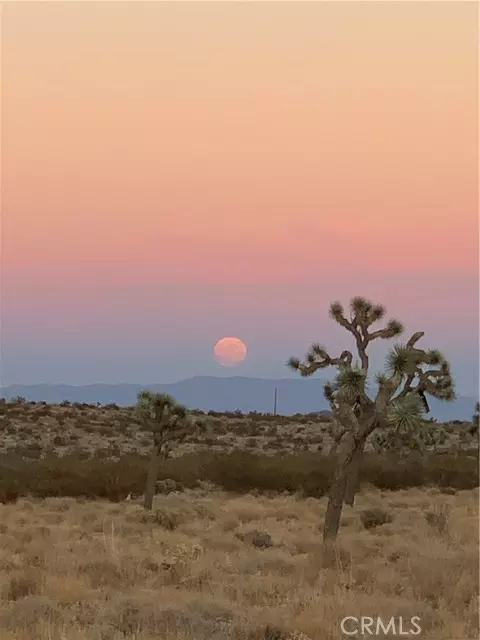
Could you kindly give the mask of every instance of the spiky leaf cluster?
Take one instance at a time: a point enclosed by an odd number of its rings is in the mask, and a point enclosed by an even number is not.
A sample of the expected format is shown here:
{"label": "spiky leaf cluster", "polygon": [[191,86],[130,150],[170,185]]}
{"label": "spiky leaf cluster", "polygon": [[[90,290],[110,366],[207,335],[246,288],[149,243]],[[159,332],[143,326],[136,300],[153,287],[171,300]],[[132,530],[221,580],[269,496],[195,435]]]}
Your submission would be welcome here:
{"label": "spiky leaf cluster", "polygon": [[410,373],[415,373],[415,368],[418,361],[413,349],[401,344],[397,344],[387,354],[385,366],[387,373],[391,376],[395,374],[406,375]]}
{"label": "spiky leaf cluster", "polygon": [[337,375],[333,381],[328,381],[324,386],[324,396],[329,403],[333,416],[337,422],[343,425],[343,430],[348,429],[357,429],[359,422],[366,411],[370,408],[372,403],[366,393],[367,375],[367,371],[359,367],[348,365],[338,366],[338,371]]}
{"label": "spiky leaf cluster", "polygon": [[137,397],[137,403],[135,409],[136,414],[141,423],[143,429],[153,432],[157,438],[165,440],[181,436],[181,431],[188,427],[191,422],[187,409],[168,394],[149,392],[151,391],[141,391]]}
{"label": "spiky leaf cluster", "polygon": [[407,433],[416,430],[419,426],[422,420],[424,413],[424,408],[420,397],[416,394],[411,393],[402,398],[391,402],[388,408],[387,415],[387,424],[399,432]]}
{"label": "spiky leaf cluster", "polygon": [[365,393],[367,378],[367,371],[358,367],[346,366],[341,368],[340,369],[335,380],[335,386],[339,396],[345,401],[351,404],[356,404]]}
{"label": "spiky leaf cluster", "polygon": [[444,428],[432,423],[423,421],[417,429],[399,430],[391,427],[377,432],[372,436],[371,442],[372,446],[376,452],[381,454],[390,453],[394,453],[402,456],[406,456],[415,451],[423,453],[430,449],[434,449],[445,444],[448,438],[448,434]]}

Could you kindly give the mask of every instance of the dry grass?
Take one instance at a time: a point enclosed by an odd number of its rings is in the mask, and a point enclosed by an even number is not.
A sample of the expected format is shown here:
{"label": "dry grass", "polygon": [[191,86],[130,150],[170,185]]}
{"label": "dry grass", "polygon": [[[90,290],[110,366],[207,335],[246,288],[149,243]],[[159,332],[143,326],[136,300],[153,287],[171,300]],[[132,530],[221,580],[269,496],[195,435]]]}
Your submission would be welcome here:
{"label": "dry grass", "polygon": [[[16,504],[0,506],[0,640],[160,640],[283,640],[287,638],[330,640],[341,638],[339,623],[344,616],[421,617],[422,640],[459,640],[478,637],[478,489],[447,495],[433,489],[386,492],[371,490],[361,493],[356,508],[345,510],[341,532],[337,568],[325,570],[320,565],[320,526],[327,501],[293,496],[262,497],[230,495],[205,489],[156,497],[156,513],[147,515],[137,503],[84,502],[63,498],[42,501],[23,499]],[[362,510],[384,510],[392,521],[366,529],[362,523]],[[250,533],[255,530],[271,535],[271,546],[255,546],[255,540],[269,540]]]}

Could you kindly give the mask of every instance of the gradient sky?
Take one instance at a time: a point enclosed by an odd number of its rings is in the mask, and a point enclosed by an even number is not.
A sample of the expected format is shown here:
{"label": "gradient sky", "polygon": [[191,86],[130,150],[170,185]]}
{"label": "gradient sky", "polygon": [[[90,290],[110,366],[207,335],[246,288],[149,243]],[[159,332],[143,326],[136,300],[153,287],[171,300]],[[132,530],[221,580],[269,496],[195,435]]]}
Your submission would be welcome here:
{"label": "gradient sky", "polygon": [[[440,347],[452,361],[460,392],[473,394],[478,390],[479,254],[478,193],[478,4],[472,3],[75,3],[5,3],[2,8],[2,184],[3,210],[2,383],[168,382],[195,375],[291,376],[283,364],[290,355],[302,356],[311,341],[321,341],[336,351],[350,345],[349,337],[327,318],[329,301],[364,294],[382,303],[412,331],[426,330],[425,345]],[[238,335],[249,345],[249,358],[236,369],[223,370],[212,358],[212,345],[224,335]]]}

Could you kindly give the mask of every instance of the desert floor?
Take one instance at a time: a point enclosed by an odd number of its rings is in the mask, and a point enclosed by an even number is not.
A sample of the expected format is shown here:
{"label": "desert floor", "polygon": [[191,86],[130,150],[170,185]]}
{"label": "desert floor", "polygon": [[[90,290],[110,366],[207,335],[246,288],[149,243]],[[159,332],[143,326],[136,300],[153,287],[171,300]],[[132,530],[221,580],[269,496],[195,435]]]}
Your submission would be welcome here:
{"label": "desert floor", "polygon": [[[283,495],[272,498],[250,495],[236,496],[207,488],[157,496],[154,514],[147,514],[139,504],[78,501],[66,498],[22,499],[15,504],[0,505],[0,640],[125,640],[176,640],[284,640],[288,639],[335,640],[342,637],[340,622],[346,616],[378,616],[383,620],[400,616],[408,623],[413,616],[420,617],[421,640],[459,640],[478,637],[478,490],[443,493],[434,488],[392,492],[363,490],[354,508],[345,508],[336,568],[321,569],[321,525],[327,500]],[[367,530],[362,523],[361,511],[378,507],[392,517],[392,522]]]}

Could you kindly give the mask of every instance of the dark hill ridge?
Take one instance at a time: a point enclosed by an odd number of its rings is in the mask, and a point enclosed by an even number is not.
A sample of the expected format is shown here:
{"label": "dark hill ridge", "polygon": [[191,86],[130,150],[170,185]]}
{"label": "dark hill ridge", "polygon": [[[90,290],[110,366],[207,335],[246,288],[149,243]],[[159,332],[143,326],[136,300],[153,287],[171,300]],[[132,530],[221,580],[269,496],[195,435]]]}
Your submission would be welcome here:
{"label": "dark hill ridge", "polygon": [[[323,396],[323,382],[322,378],[300,379],[270,379],[243,377],[217,377],[199,376],[168,384],[97,384],[78,386],[57,384],[15,385],[0,387],[0,395],[8,399],[18,396],[24,397],[30,401],[45,401],[54,405],[65,401],[108,404],[115,403],[121,406],[130,406],[135,404],[138,391],[147,388],[154,391],[170,393],[180,402],[192,409],[224,411],[248,411],[273,412],[275,387],[277,391],[277,413],[285,415],[323,411],[328,411],[329,407]],[[476,399],[472,397],[459,396],[455,402],[447,403],[430,398],[431,416],[440,421],[461,420],[470,420],[473,413]]]}

